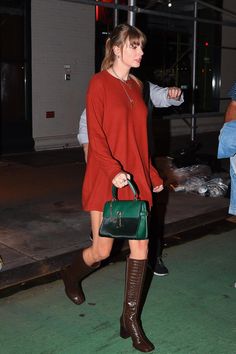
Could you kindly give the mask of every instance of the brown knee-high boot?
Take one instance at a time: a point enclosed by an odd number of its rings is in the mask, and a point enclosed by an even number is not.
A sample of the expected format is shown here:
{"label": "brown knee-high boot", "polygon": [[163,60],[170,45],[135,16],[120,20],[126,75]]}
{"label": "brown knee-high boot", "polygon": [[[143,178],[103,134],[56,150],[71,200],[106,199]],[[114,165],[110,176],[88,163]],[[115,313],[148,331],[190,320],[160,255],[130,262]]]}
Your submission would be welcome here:
{"label": "brown knee-high boot", "polygon": [[85,300],[85,298],[81,284],[82,280],[100,266],[100,262],[96,263],[91,267],[87,265],[84,261],[83,256],[83,249],[79,251],[77,256],[74,260],[71,265],[61,270],[61,276],[65,286],[65,291],[67,295],[71,301],[78,305],[82,304]]}
{"label": "brown knee-high boot", "polygon": [[145,279],[146,272],[147,266],[147,260],[138,260],[127,258],[126,271],[125,292],[123,312],[120,321],[120,337],[125,338],[131,337],[133,342],[133,346],[138,350],[142,352],[149,352],[155,349],[153,344],[149,341],[144,332],[142,328],[140,317],[140,305],[142,292]]}

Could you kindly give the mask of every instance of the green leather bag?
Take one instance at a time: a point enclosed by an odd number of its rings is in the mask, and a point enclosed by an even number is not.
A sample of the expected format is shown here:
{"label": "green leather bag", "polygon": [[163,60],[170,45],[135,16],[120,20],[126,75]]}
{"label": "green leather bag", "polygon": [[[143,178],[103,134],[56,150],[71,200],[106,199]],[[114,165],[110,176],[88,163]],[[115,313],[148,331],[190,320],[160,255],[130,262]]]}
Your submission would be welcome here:
{"label": "green leather bag", "polygon": [[147,202],[142,200],[139,200],[137,192],[132,182],[128,180],[128,184],[132,191],[134,195],[134,200],[117,200],[117,188],[114,186],[112,186],[112,195],[113,199],[105,203],[103,214],[103,220],[99,230],[100,236],[107,237],[127,239],[142,240],[148,238],[148,223],[147,219],[148,215]]}

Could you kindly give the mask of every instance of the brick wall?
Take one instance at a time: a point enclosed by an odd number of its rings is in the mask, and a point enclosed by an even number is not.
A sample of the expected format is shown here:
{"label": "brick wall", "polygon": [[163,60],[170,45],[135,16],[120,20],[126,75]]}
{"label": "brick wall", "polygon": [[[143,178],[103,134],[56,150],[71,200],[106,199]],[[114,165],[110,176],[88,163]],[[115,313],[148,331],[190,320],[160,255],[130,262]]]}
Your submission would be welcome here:
{"label": "brick wall", "polygon": [[[31,16],[32,30],[32,107],[33,137],[35,141],[35,149],[38,150],[78,146],[76,136],[78,128],[78,121],[81,113],[85,105],[85,95],[89,79],[94,72],[94,52],[95,30],[94,7],[75,3],[71,3],[58,0],[32,0]],[[71,81],[65,81],[64,76],[65,72],[64,65],[70,65],[71,71]],[[55,118],[46,118],[46,112],[51,112],[55,112]]]}

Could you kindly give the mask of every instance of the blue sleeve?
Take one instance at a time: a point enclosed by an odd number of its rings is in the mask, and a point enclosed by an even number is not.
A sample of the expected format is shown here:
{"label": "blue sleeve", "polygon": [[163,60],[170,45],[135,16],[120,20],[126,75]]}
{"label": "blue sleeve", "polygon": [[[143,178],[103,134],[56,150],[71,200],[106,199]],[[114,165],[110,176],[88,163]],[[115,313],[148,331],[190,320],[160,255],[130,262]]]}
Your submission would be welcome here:
{"label": "blue sleeve", "polygon": [[231,99],[236,101],[236,81],[231,88],[228,94]]}

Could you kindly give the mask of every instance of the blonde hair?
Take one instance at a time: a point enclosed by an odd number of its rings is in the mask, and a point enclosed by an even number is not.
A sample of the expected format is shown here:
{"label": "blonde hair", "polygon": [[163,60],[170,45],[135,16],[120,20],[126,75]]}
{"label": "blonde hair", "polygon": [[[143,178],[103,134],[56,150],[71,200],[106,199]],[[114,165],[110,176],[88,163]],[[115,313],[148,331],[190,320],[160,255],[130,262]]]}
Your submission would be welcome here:
{"label": "blonde hair", "polygon": [[113,64],[115,60],[115,55],[113,51],[113,47],[116,46],[120,47],[122,49],[127,38],[129,38],[131,45],[134,44],[139,44],[143,47],[145,45],[146,41],[146,36],[137,28],[128,24],[121,24],[117,26],[116,26],[110,35],[106,42],[105,49],[105,55],[101,65],[101,70],[105,70],[110,68]]}

